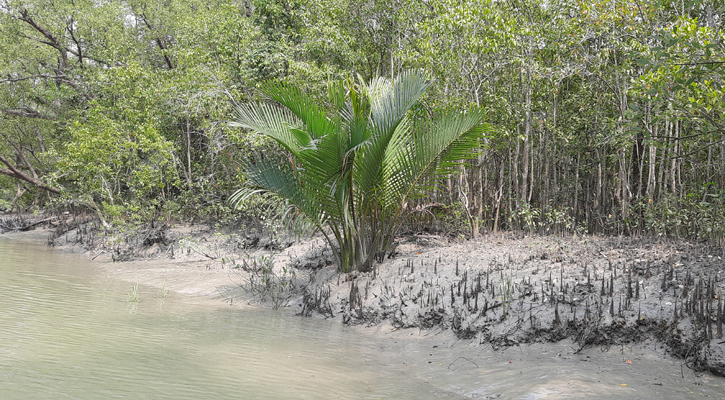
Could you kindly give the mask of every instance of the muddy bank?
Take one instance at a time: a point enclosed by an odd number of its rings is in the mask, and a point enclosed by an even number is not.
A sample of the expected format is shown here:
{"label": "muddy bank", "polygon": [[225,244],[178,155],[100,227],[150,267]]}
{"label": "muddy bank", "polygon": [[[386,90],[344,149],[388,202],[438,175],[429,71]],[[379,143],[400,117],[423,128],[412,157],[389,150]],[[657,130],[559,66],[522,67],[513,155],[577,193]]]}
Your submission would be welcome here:
{"label": "muddy bank", "polygon": [[400,253],[395,260],[389,260],[372,273],[338,275],[331,268],[318,269],[305,289],[302,314],[309,315],[316,313],[340,319],[347,324],[376,324],[386,320],[400,328],[450,329],[459,337],[491,344],[494,348],[534,342],[551,342],[572,338],[580,350],[592,346],[607,346],[645,342],[659,345],[664,353],[686,360],[688,366],[699,371],[707,370],[725,377],[725,341],[723,337],[722,292],[725,287],[723,249],[703,244],[647,238],[547,237],[506,234],[486,237],[478,242],[449,243],[439,238],[422,236],[405,238],[398,248]]}
{"label": "muddy bank", "polygon": [[548,343],[571,338],[579,349],[643,343],[662,353],[684,360],[689,368],[725,376],[725,346],[722,297],[725,266],[723,248],[706,244],[653,238],[525,236],[521,234],[488,235],[477,241],[452,241],[438,236],[414,236],[401,238],[396,255],[369,273],[338,274],[332,263],[331,254],[319,238],[296,243],[252,235],[218,233],[206,227],[152,225],[132,235],[111,235],[92,220],[66,220],[56,224],[48,234],[48,242],[66,249],[86,251],[109,274],[131,282],[157,286],[207,299],[212,298],[246,306],[264,300],[268,306],[288,306],[303,315],[337,319],[346,324],[451,331],[458,337],[499,348],[526,343]]}

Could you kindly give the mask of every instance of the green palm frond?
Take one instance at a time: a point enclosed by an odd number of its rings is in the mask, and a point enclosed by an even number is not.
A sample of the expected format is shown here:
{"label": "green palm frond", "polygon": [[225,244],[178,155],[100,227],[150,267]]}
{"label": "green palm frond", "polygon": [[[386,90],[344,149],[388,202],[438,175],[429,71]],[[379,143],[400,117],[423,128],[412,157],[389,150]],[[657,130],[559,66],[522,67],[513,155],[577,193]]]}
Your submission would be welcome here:
{"label": "green palm frond", "polygon": [[330,134],[316,141],[315,148],[306,149],[298,153],[297,158],[301,172],[309,185],[313,185],[319,188],[331,186],[341,173],[341,165],[340,160],[343,156],[339,147],[336,135]]}
{"label": "green palm frond", "polygon": [[480,148],[480,140],[483,134],[482,115],[476,112],[472,112],[465,114],[444,116],[439,122],[430,123],[414,135],[401,135],[399,139],[392,141],[388,150],[389,154],[385,166],[384,178],[387,185],[385,206],[395,208],[417,194],[423,179],[427,177],[439,178],[450,174],[459,161],[474,158]]}
{"label": "green palm frond", "polygon": [[366,85],[329,85],[329,98],[335,112],[331,117],[316,103],[305,96],[300,89],[279,83],[265,84],[262,90],[278,104],[253,104],[239,107],[236,125],[273,137],[288,151],[290,159],[285,162],[259,157],[247,163],[245,170],[248,181],[246,187],[236,192],[230,200],[236,204],[249,196],[264,194],[277,196],[287,201],[285,220],[296,230],[318,230],[323,234],[333,250],[340,270],[369,269],[375,256],[390,245],[406,214],[407,201],[429,190],[424,182],[438,179],[451,173],[461,161],[476,157],[483,131],[481,114],[475,111],[448,115],[428,123],[415,123],[409,110],[419,101],[431,83],[424,73],[417,71],[404,72],[393,81],[378,77]]}
{"label": "green palm frond", "polygon": [[[367,91],[374,91],[375,97],[371,97],[371,118],[374,130],[378,136],[390,136],[405,115],[410,109],[422,96],[431,83],[423,74],[417,71],[409,71],[400,75],[391,86],[380,84],[373,85]],[[389,89],[378,94],[379,87],[384,86]]]}
{"label": "green palm frond", "polygon": [[229,123],[230,126],[248,129],[268,136],[274,139],[285,148],[293,153],[308,145],[310,140],[306,140],[297,136],[293,131],[302,125],[293,113],[286,109],[274,105],[261,103],[263,104],[247,104],[239,105],[236,109],[236,120]]}
{"label": "green palm frond", "polygon": [[334,129],[334,122],[329,119],[323,109],[298,88],[285,83],[277,82],[269,82],[262,86],[263,93],[279,103],[293,113],[296,117],[300,119],[311,140],[317,139],[324,136],[329,133]]}
{"label": "green palm frond", "polygon": [[346,107],[347,103],[348,85],[347,87],[345,81],[340,80],[335,82],[328,82],[327,87],[327,98],[328,102],[332,105],[333,111],[340,112]]}
{"label": "green palm frond", "polygon": [[364,148],[360,163],[355,167],[361,171],[358,175],[358,183],[361,192],[369,192],[379,185],[383,176],[381,172],[386,150],[398,126],[406,120],[405,116],[410,109],[420,98],[431,83],[420,71],[410,71],[402,74],[392,84],[381,78],[374,80],[366,89],[371,95],[370,123],[372,131],[369,145]]}
{"label": "green palm frond", "polygon": [[312,219],[323,222],[320,206],[322,202],[314,201],[310,195],[310,188],[299,177],[289,164],[262,158],[258,158],[253,162],[246,164],[245,173],[248,180],[245,187],[237,191],[230,200],[235,205],[249,196],[261,193],[272,193],[287,201],[291,205],[297,208]]}

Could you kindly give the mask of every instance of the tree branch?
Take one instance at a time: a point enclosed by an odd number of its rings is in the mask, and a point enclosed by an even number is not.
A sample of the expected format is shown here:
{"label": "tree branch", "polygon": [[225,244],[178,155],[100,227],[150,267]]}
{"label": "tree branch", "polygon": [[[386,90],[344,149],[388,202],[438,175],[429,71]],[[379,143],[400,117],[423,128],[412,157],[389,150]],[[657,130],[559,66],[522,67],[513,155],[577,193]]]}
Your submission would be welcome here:
{"label": "tree branch", "polygon": [[[174,66],[170,57],[168,56],[167,51],[168,50],[166,45],[158,34],[155,40],[169,69],[174,69]],[[150,31],[154,31],[154,28],[148,19],[144,12],[140,15],[144,23]]]}
{"label": "tree branch", "polygon": [[49,120],[53,120],[54,118],[50,116],[44,115],[37,111],[29,108],[22,108],[4,109],[0,108],[0,113],[4,113],[4,114],[17,116],[29,118],[33,118]]}
{"label": "tree branch", "polygon": [[35,186],[55,194],[60,194],[60,189],[47,185],[43,183],[39,180],[35,179],[20,171],[14,166],[4,157],[0,154],[0,162],[4,163],[9,169],[0,168],[0,174],[2,174],[22,180],[32,184]]}
{"label": "tree branch", "polygon": [[67,66],[67,48],[61,44],[63,43],[49,31],[37,23],[30,15],[27,9],[22,9],[18,18],[19,20],[24,21],[45,37],[48,41],[39,41],[50,46],[59,51],[61,58],[59,68],[60,70],[64,70]]}
{"label": "tree branch", "polygon": [[683,66],[706,65],[723,64],[725,64],[725,61],[703,61],[702,62],[698,62],[680,63],[676,63],[672,65]]}
{"label": "tree branch", "polygon": [[6,140],[14,149],[19,158],[31,172],[35,180],[37,180],[38,176],[34,169],[25,156],[21,148],[9,137],[3,133],[0,133]]}

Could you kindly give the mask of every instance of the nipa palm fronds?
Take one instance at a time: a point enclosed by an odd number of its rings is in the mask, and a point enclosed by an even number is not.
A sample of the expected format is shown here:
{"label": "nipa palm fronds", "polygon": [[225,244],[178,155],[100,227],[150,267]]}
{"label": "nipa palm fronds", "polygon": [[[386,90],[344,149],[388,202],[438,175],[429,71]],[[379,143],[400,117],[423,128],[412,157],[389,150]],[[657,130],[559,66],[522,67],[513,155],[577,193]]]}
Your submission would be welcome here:
{"label": "nipa palm fronds", "polygon": [[425,182],[447,176],[463,160],[475,157],[484,129],[481,113],[476,110],[445,115],[433,121],[414,123],[410,110],[420,99],[431,82],[419,70],[402,73],[393,83],[381,77],[366,85],[331,85],[329,96],[334,112],[329,113],[295,87],[280,83],[264,85],[263,91],[274,103],[247,104],[238,107],[236,120],[232,125],[252,130],[276,140],[290,155],[288,163],[259,156],[248,161],[245,168],[248,183],[231,197],[230,201],[238,205],[244,198],[261,193],[276,195],[286,200],[290,208],[287,213],[296,226],[306,226],[322,233],[333,250],[340,271],[369,270],[376,259],[390,249],[396,234],[407,215],[409,201],[426,193]]}

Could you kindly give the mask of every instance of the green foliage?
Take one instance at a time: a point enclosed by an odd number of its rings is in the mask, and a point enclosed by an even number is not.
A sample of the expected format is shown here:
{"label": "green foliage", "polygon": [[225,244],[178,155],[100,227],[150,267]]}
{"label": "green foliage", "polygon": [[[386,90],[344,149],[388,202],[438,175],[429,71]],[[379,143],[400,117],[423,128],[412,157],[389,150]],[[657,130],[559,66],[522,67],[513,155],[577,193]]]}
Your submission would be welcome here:
{"label": "green foliage", "polygon": [[[346,106],[332,99],[325,105],[308,100],[326,98],[330,81],[349,80],[344,90],[365,99],[368,85],[351,85],[351,76],[367,82],[380,75],[392,80],[414,67],[429,71],[437,81],[406,114],[402,126],[411,126],[412,137],[438,117],[475,106],[492,124],[476,160],[468,160],[438,192],[433,178],[408,197],[409,211],[425,209],[437,215],[434,221],[427,212],[413,213],[417,231],[427,224],[458,234],[468,222],[473,236],[488,229],[521,229],[533,232],[585,232],[658,234],[695,238],[718,238],[720,217],[712,196],[725,188],[724,93],[723,8],[714,0],[696,0],[677,3],[654,0],[608,2],[452,0],[318,0],[180,1],[138,0],[115,2],[27,0],[3,2],[0,28],[0,155],[33,179],[20,179],[0,162],[0,208],[29,209],[50,206],[66,209],[90,208],[118,226],[152,219],[208,221],[280,232],[287,203],[278,197],[249,197],[237,205],[243,213],[234,213],[227,201],[230,194],[248,179],[244,172],[248,154],[258,154],[260,164],[284,165],[281,171],[302,178],[297,166],[288,165],[290,153],[302,153],[302,146],[287,148],[268,136],[230,125],[236,104],[262,100],[258,88],[269,89],[264,82],[276,80],[307,94],[302,104],[317,104],[333,128],[345,123]],[[319,206],[341,209],[334,217],[343,243],[372,228],[368,225],[345,231],[346,221],[363,218],[344,209],[340,190],[351,186],[341,177],[321,182],[333,200]],[[364,146],[351,152],[351,141],[338,149],[337,164],[359,158]],[[285,115],[296,122],[295,140],[305,140],[301,117]],[[62,196],[45,196],[40,184],[60,189]],[[348,204],[359,204],[355,188]]]}
{"label": "green foliage", "polygon": [[466,216],[466,211],[464,205],[460,202],[455,202],[449,205],[437,204],[430,208],[413,213],[408,219],[403,229],[413,229],[413,232],[434,232],[451,237],[465,237],[465,233],[470,230]]}
{"label": "green foliage", "polygon": [[586,232],[586,228],[577,225],[571,213],[571,210],[552,207],[541,209],[530,204],[526,203],[521,205],[512,212],[509,218],[509,223],[511,228],[516,229],[526,230],[532,233],[563,235],[566,234],[577,234]]}
{"label": "green foliage", "polygon": [[635,89],[636,95],[644,97],[664,106],[663,116],[672,117],[682,117],[697,121],[702,125],[702,134],[721,139],[725,112],[723,105],[723,80],[725,80],[725,57],[723,57],[723,44],[725,33],[717,27],[703,25],[696,18],[680,17],[670,25],[657,31],[656,44],[649,47],[637,60],[638,64],[646,68],[646,72],[641,76]]}
{"label": "green foliage", "polygon": [[643,210],[643,227],[645,231],[658,236],[665,236],[681,238],[694,238],[704,240],[710,240],[722,242],[725,238],[725,191],[720,190],[714,193],[708,193],[706,189],[702,194],[691,193],[683,198],[669,196],[654,204],[645,204],[640,206]]}
{"label": "green foliage", "polygon": [[420,73],[407,71],[392,82],[379,77],[367,85],[331,85],[330,98],[336,112],[330,115],[296,88],[282,84],[268,84],[263,91],[278,104],[257,103],[240,106],[235,125],[256,131],[275,139],[289,154],[288,161],[259,157],[249,161],[246,167],[247,187],[235,193],[231,200],[234,204],[258,193],[271,193],[289,202],[288,214],[297,226],[307,226],[322,232],[335,252],[339,270],[369,270],[379,253],[389,250],[397,232],[408,213],[407,202],[424,194],[426,177],[441,177],[450,173],[459,161],[474,157],[482,132],[481,115],[476,111],[445,115],[434,121],[424,121],[415,125],[408,113],[431,83]]}
{"label": "green foliage", "polygon": [[164,190],[166,180],[162,178],[164,170],[176,171],[169,168],[173,163],[170,143],[163,138],[153,124],[141,125],[132,130],[123,127],[103,115],[93,115],[86,124],[78,124],[74,127],[73,140],[65,147],[61,162],[60,174],[77,174],[70,179],[83,182],[85,192],[104,201],[114,204],[114,198],[120,195],[143,200],[153,198]]}
{"label": "green foliage", "polygon": [[529,203],[524,203],[518,207],[510,216],[510,223],[515,226],[518,226],[520,230],[524,228],[532,232],[536,231],[536,226],[541,214],[541,210],[531,206]]}

